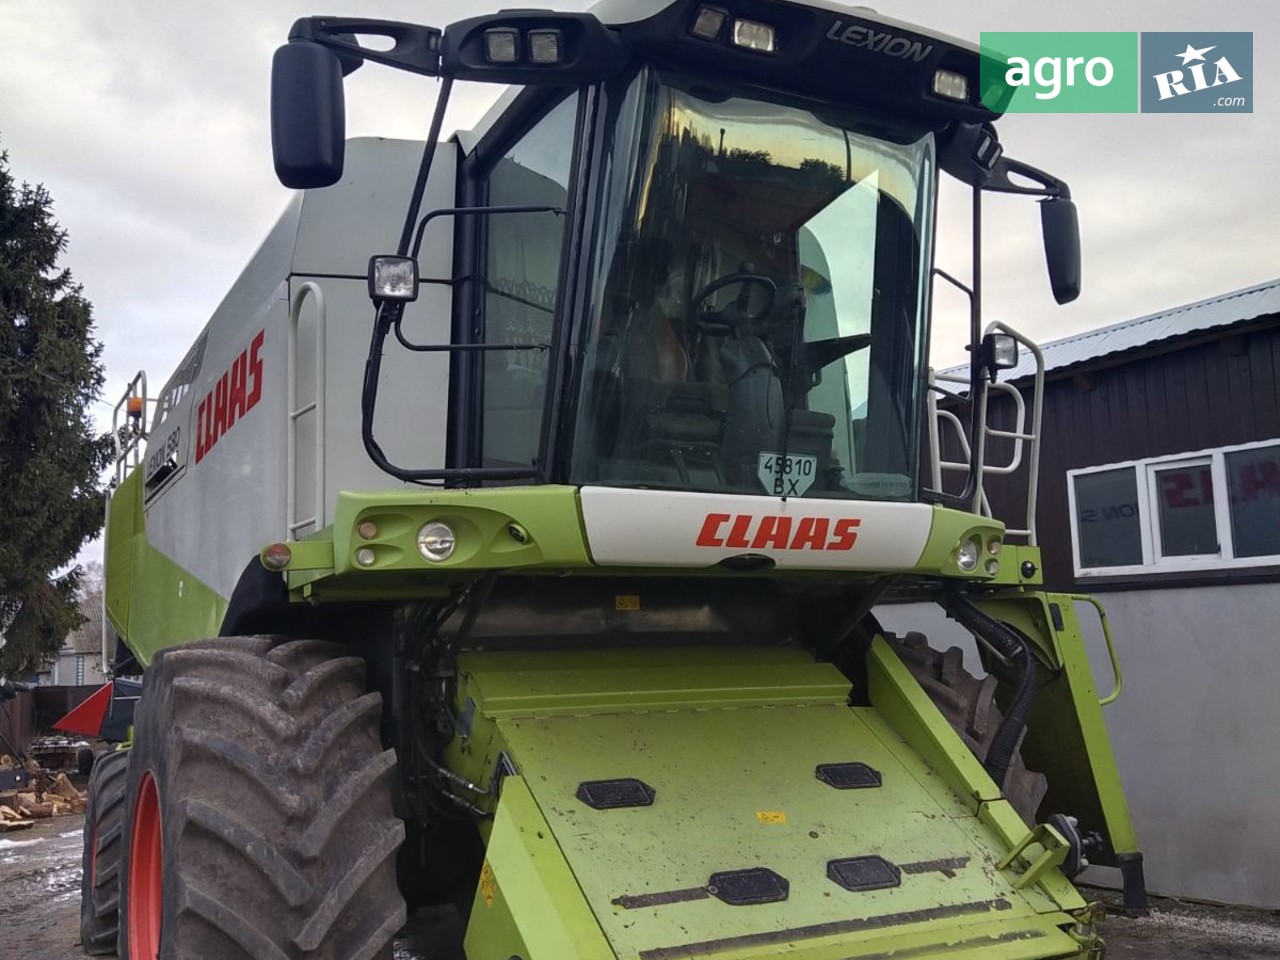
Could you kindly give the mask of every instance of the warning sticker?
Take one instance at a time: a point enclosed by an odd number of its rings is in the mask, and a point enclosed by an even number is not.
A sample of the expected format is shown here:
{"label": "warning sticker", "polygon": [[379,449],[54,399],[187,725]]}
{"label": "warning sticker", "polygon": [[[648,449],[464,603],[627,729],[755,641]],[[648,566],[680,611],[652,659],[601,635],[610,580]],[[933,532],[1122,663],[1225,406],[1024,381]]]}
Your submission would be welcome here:
{"label": "warning sticker", "polygon": [[492,907],[496,894],[497,886],[495,876],[489,863],[486,858],[483,865],[479,880],[479,889],[487,907]]}
{"label": "warning sticker", "polygon": [[615,610],[620,611],[635,611],[641,609],[641,603],[639,595],[615,595]]}
{"label": "warning sticker", "polygon": [[766,824],[784,823],[788,820],[784,811],[758,811],[755,815],[759,821]]}

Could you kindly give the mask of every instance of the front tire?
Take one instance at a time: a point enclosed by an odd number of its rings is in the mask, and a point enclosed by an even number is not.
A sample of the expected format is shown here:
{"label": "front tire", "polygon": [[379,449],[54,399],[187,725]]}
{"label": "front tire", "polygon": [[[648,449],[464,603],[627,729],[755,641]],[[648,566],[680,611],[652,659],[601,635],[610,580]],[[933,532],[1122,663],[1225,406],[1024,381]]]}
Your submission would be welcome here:
{"label": "front tire", "polygon": [[88,796],[84,829],[84,846],[82,864],[81,918],[81,944],[89,955],[108,955],[116,953],[119,924],[119,880],[122,857],[124,813],[129,750],[116,750],[104,754],[93,768],[87,790]]}
{"label": "front tire", "polygon": [[126,822],[121,954],[129,960],[369,960],[389,955],[391,940],[405,920],[405,905],[396,887],[395,856],[405,832],[391,805],[395,757],[380,741],[381,696],[365,690],[365,662],[330,643],[250,637],[187,644],[161,653],[147,672],[136,721],[134,756],[129,768],[129,812]]}
{"label": "front tire", "polygon": [[[908,669],[979,761],[985,761],[992,742],[1004,718],[994,699],[998,681],[992,675],[978,679],[963,667],[963,652],[955,646],[944,652],[932,647],[924,634],[913,631],[900,638],[890,635],[886,637]],[[1037,811],[1048,788],[1047,778],[1041,773],[1027,769],[1019,751],[1015,754],[1004,783],[998,786],[1029,827],[1037,824]]]}

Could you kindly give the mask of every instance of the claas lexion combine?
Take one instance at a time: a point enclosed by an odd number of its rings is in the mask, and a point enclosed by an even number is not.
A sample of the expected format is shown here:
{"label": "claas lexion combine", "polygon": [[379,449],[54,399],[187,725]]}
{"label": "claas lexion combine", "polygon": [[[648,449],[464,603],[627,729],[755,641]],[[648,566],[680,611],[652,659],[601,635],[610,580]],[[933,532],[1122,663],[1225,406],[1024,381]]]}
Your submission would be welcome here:
{"label": "claas lexion combine", "polygon": [[[1029,341],[998,323],[983,331],[974,269],[969,374],[954,390],[928,370],[929,311],[934,270],[936,197],[944,175],[971,188],[976,265],[984,193],[1024,194],[1039,200],[1052,293],[1064,303],[1080,290],[1077,218],[1065,183],[1004,155],[980,92],[980,51],[958,40],[825,0],[606,0],[586,13],[512,10],[436,28],[326,16],[299,20],[273,62],[272,136],[278,177],[300,191],[158,397],[136,379],[126,396],[106,540],[108,617],[143,677],[127,743],[96,766],[85,856],[84,944],[133,959],[360,960],[387,956],[409,908],[456,903],[470,960],[629,960],[904,957],[1037,958],[1099,956],[1096,915],[1070,881],[1087,862],[1120,867],[1130,908],[1144,903],[1141,863],[1071,596],[1044,592],[1033,526],[1038,403],[1015,431],[989,427],[986,399]],[[344,138],[343,78],[366,60],[438,79],[438,96],[426,143]],[[983,671],[879,626],[875,611],[898,597],[934,602],[977,639]],[[989,514],[983,485],[1000,444],[1030,476],[1029,518],[1014,530]],[[514,85],[475,128],[440,137],[452,83],[461,80]],[[117,692],[108,714],[118,722],[134,702]]]}

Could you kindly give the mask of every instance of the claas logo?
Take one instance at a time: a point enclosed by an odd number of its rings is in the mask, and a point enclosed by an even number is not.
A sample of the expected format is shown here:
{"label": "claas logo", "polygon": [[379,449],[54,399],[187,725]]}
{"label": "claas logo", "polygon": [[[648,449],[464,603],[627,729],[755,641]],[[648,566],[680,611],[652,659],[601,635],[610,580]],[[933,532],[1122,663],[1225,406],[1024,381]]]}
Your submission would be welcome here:
{"label": "claas logo", "polygon": [[240,353],[216,383],[215,388],[200,401],[197,410],[196,447],[195,460],[198,464],[224,435],[260,401],[263,387],[263,364],[260,353],[265,339],[265,331],[259,331],[248,348]]}
{"label": "claas logo", "polygon": [[788,516],[770,515],[759,516],[711,513],[706,516],[695,542],[698,547],[726,547],[742,549],[814,550],[845,551],[852,549],[857,539],[857,529],[862,521],[858,518],[801,517],[794,519]]}

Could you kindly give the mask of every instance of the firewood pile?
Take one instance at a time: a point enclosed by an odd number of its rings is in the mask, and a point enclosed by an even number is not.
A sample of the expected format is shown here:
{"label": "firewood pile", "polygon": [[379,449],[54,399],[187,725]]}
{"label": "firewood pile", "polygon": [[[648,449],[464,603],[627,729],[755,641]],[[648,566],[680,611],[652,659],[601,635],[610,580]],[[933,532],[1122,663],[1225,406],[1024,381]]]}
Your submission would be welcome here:
{"label": "firewood pile", "polygon": [[0,791],[0,833],[31,828],[36,820],[65,815],[85,813],[86,795],[75,787],[64,773],[54,774],[44,769],[34,759],[22,764],[4,754],[0,759],[0,773],[23,768],[29,776],[26,785],[19,788]]}

